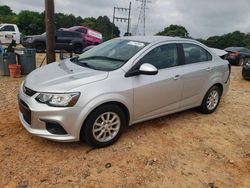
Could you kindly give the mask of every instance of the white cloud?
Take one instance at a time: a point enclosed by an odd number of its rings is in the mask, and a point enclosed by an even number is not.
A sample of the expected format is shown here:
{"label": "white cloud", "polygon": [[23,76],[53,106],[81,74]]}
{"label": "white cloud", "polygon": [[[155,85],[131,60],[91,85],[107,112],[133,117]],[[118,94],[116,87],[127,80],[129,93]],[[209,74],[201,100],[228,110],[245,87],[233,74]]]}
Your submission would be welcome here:
{"label": "white cloud", "polygon": [[[250,13],[249,9],[250,5],[250,0],[208,0],[210,1],[202,0],[155,0],[148,4],[149,9],[147,11],[146,33],[152,35],[162,30],[167,26],[171,24],[177,24],[182,25],[187,28],[191,36],[197,38],[201,37],[206,38],[213,35],[220,35],[237,30],[244,32],[250,32]],[[72,1],[66,0],[55,0],[55,8],[56,12],[62,12],[68,14],[73,14],[77,16],[88,17],[97,17],[101,15],[107,15],[111,20],[114,6],[128,7],[129,0],[76,0]],[[44,10],[44,0],[27,0],[23,1],[19,0],[1,0],[1,4],[7,4],[16,12],[27,9],[40,12]],[[140,9],[140,3],[135,0],[132,0],[132,30],[137,25],[137,21]],[[122,32],[125,32],[126,28],[126,23],[120,23],[116,22]]]}

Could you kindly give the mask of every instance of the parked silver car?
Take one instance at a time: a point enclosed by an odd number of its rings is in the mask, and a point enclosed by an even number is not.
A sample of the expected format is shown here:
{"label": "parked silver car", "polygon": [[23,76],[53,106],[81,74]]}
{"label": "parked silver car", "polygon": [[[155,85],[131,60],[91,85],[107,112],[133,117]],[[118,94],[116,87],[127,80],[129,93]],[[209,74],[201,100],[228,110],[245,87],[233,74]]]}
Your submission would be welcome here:
{"label": "parked silver car", "polygon": [[50,64],[33,71],[22,84],[19,92],[20,120],[24,126],[31,134],[56,141],[77,141],[81,139],[96,147],[102,147],[110,145],[118,139],[126,126],[191,108],[199,107],[200,111],[207,114],[214,112],[219,104],[221,96],[228,90],[230,73],[230,66],[228,62],[223,60],[207,47],[194,40],[169,37],[153,36],[151,37],[124,37],[111,40],[91,49],[77,57]]}

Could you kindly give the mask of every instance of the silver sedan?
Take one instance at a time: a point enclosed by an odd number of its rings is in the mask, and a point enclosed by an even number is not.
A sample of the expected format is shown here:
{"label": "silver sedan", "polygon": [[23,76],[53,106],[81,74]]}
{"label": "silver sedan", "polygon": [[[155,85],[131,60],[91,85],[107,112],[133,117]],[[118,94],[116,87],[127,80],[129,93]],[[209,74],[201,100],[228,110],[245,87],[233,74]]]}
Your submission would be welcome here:
{"label": "silver sedan", "polygon": [[198,107],[202,113],[211,113],[215,111],[223,94],[228,90],[230,73],[231,68],[228,62],[223,60],[206,46],[194,40],[169,37],[153,36],[151,37],[124,37],[111,40],[91,49],[77,57],[56,62],[37,69],[27,76],[26,80],[22,83],[19,93],[20,120],[24,126],[31,134],[56,141],[77,141],[81,139],[96,147],[103,147],[113,144],[120,136],[124,128],[129,125],[191,108]]}

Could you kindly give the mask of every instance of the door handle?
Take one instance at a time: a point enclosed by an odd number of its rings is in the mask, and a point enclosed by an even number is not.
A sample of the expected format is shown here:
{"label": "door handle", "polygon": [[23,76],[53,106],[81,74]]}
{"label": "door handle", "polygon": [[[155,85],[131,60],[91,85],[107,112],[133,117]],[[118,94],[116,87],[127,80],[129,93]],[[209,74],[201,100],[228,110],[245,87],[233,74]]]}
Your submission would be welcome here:
{"label": "door handle", "polygon": [[180,79],[182,77],[179,75],[175,75],[173,79],[176,80]]}
{"label": "door handle", "polygon": [[14,35],[17,33],[12,33]]}

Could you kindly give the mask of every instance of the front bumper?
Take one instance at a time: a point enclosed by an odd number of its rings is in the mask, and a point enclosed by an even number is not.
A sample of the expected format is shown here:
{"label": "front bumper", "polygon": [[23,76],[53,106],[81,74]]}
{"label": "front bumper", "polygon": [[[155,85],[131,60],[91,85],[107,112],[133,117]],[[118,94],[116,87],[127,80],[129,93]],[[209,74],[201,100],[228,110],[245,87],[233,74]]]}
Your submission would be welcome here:
{"label": "front bumper", "polygon": [[[33,135],[56,141],[63,142],[71,142],[80,140],[80,132],[82,124],[82,119],[79,115],[81,111],[81,107],[63,107],[65,108],[53,107],[47,106],[46,104],[42,104],[36,101],[35,97],[39,94],[37,93],[32,96],[29,96],[22,92],[22,87],[21,87],[18,98],[19,102],[19,117],[21,122],[28,132]],[[45,121],[50,122],[55,122],[61,126],[66,132],[66,134],[53,134],[47,130]]]}

